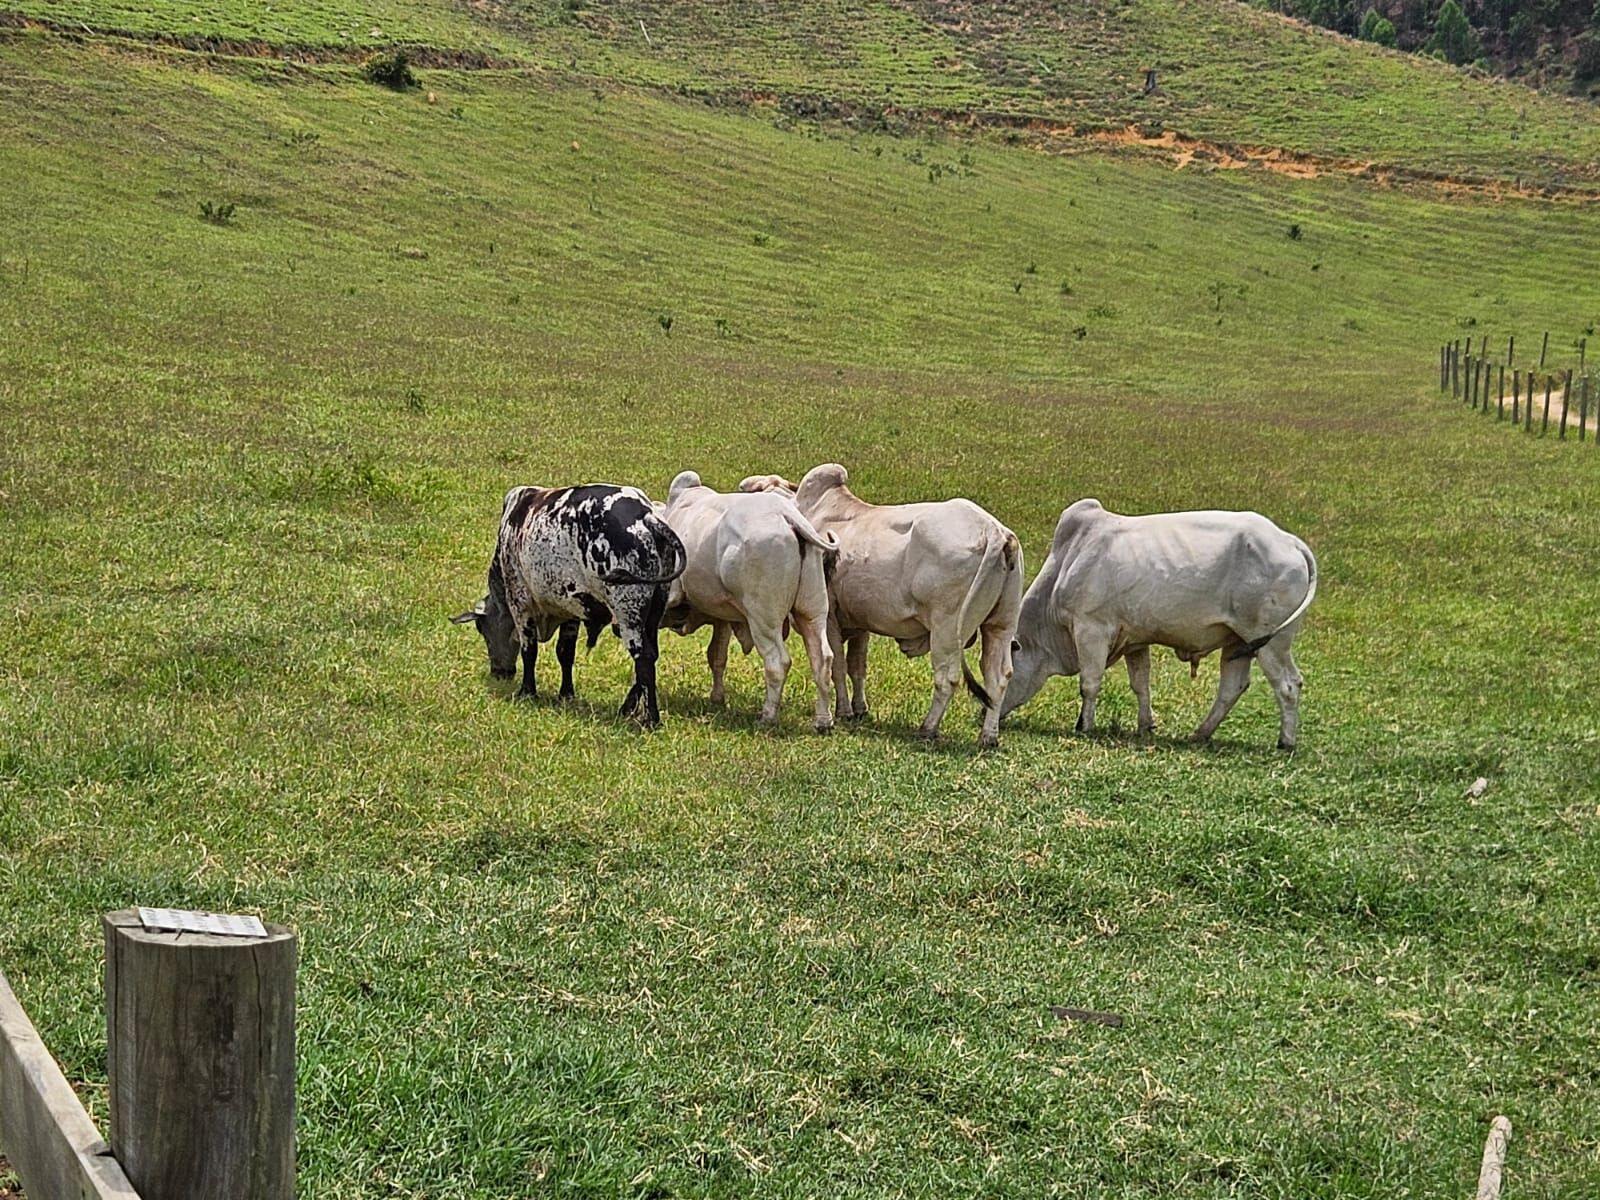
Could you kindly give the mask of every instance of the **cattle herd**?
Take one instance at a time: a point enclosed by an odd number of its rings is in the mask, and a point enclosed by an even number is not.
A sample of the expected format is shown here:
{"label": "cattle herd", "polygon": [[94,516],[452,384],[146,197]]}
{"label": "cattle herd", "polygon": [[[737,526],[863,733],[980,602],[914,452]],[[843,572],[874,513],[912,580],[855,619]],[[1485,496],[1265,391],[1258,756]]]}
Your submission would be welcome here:
{"label": "cattle herd", "polygon": [[[1290,647],[1316,591],[1317,565],[1307,544],[1256,513],[1216,511],[1120,516],[1085,498],[1063,511],[1043,567],[1024,594],[1022,545],[1008,528],[968,499],[876,506],[853,495],[844,466],[825,463],[794,484],[777,475],[750,476],[735,493],[718,493],[689,470],[674,478],[663,506],[635,487],[601,484],[554,488],[516,487],[506,494],[484,599],[452,620],[474,623],[485,640],[492,675],[509,679],[522,661],[521,695],[535,696],[538,646],[555,634],[563,699],[573,696],[572,667],[581,626],[591,646],[609,624],[634,660],[634,681],[621,710],[649,727],[660,722],[655,673],[660,627],[684,634],[710,624],[711,700],[720,704],[730,637],[760,653],[767,685],[760,721],[774,723],[791,660],[785,643],[791,628],[802,638],[816,688],[815,729],[866,715],[866,648],[871,634],[892,637],[907,656],[931,656],[934,694],[919,732],[933,738],[962,677],[983,708],[979,744],[997,745],[1000,720],[1056,675],[1079,675],[1082,705],[1076,729],[1091,731],[1102,674],[1121,657],[1138,700],[1140,733],[1154,729],[1149,692],[1149,647],[1166,646],[1191,665],[1221,650],[1219,695],[1194,737],[1208,740],[1248,685],[1252,661],[1258,661],[1280,704],[1280,748],[1296,744],[1301,678]],[[967,668],[964,651],[981,639],[979,679]]]}

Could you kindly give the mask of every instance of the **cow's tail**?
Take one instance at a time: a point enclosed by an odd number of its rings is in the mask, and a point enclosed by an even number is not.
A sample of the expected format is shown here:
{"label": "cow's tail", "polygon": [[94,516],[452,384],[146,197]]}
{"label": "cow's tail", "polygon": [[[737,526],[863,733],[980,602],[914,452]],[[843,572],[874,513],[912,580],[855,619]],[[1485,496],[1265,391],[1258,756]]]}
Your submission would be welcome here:
{"label": "cow's tail", "polygon": [[[1020,562],[1020,543],[1013,532],[1006,530],[1003,538],[997,540],[992,535],[988,537],[980,563],[961,605],[957,620],[957,633],[961,636],[980,587],[997,563],[1002,563],[1004,571],[1016,570]],[[986,710],[995,707],[994,702],[980,682],[972,674],[963,653],[962,658],[962,672],[967,688]]]}
{"label": "cow's tail", "polygon": [[789,505],[784,507],[783,516],[796,535],[803,555],[808,545],[822,550],[822,560],[825,580],[831,582],[840,551],[839,542],[833,533],[819,533],[807,518],[795,507]]}
{"label": "cow's tail", "polygon": [[672,558],[670,567],[663,573],[652,575],[641,575],[622,568],[616,569],[601,578],[609,585],[630,584],[644,584],[651,585],[668,583],[682,575],[687,565],[687,553],[679,537],[661,518],[651,514],[644,519],[646,524],[656,536],[658,549],[664,547],[671,551]]}
{"label": "cow's tail", "polygon": [[1309,547],[1301,540],[1295,539],[1297,547],[1305,560],[1309,571],[1309,581],[1305,596],[1293,612],[1270,633],[1247,643],[1243,649],[1230,657],[1252,656],[1280,633],[1302,617],[1308,609],[1313,600],[1317,590],[1318,572],[1316,561]]}

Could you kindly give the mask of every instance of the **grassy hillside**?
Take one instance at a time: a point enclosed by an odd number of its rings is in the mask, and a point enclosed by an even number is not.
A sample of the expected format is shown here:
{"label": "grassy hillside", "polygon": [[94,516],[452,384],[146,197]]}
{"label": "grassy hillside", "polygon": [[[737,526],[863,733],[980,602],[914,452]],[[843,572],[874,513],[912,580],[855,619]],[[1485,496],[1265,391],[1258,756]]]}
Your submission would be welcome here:
{"label": "grassy hillside", "polygon": [[[1488,1118],[1509,1113],[1518,1197],[1583,1195],[1599,1187],[1596,808],[1600,448],[1526,439],[1437,397],[1433,350],[1448,335],[1552,332],[1554,357],[1600,317],[1583,297],[1600,218],[1592,207],[1430,199],[1350,181],[1191,173],[1119,158],[1038,156],[995,141],[858,133],[535,74],[428,73],[437,103],[361,85],[350,69],[208,62],[23,34],[0,39],[0,552],[0,963],[92,1104],[103,1108],[97,913],[136,902],[264,912],[301,930],[301,1169],[306,1196],[1441,1195],[1469,1191]],[[1008,724],[999,753],[976,754],[971,710],[952,712],[942,746],[915,744],[927,666],[875,647],[871,725],[816,739],[796,674],[779,734],[755,734],[759,671],[736,661],[725,713],[708,709],[701,639],[666,642],[663,731],[643,736],[614,719],[628,667],[610,637],[579,665],[579,706],[509,703],[473,638],[444,620],[479,594],[499,497],[510,483],[620,478],[659,493],[686,466],[717,484],[836,458],[872,499],[967,494],[1015,527],[1036,570],[1059,508],[1088,493],[1114,508],[1258,507],[1318,549],[1324,585],[1298,653],[1308,681],[1301,752],[1273,753],[1274,704],[1258,684],[1207,751],[1177,741],[1207,709],[1217,669],[1155,663],[1159,739],[1140,745],[1121,677],[1102,694],[1103,737],[1071,738],[1072,685],[1059,682]],[[1059,1023],[1051,1003],[1122,1012],[1121,1030]],[[230,225],[199,220],[201,201],[236,205]],[[1484,270],[1515,245],[1517,271]]]}
{"label": "grassy hillside", "polygon": [[[369,0],[362,6],[328,6],[304,0],[267,5],[164,0],[139,5],[117,0],[5,0],[10,11],[61,23],[156,34],[195,35],[344,49],[407,43],[488,53],[537,66],[668,88],[817,96],[875,111],[885,107],[1030,114],[1080,127],[1164,126],[1195,137],[1449,174],[1523,179],[1540,184],[1600,179],[1600,113],[1595,108],[1332,35],[1228,0],[1150,0],[1139,5],[1092,0],[975,5],[959,0],[878,0],[861,6],[836,0],[784,0],[780,3],[681,4],[655,0],[570,5],[561,0],[516,0],[463,6],[443,0]],[[1163,93],[1146,98],[1141,89],[1146,67],[1158,68]]]}

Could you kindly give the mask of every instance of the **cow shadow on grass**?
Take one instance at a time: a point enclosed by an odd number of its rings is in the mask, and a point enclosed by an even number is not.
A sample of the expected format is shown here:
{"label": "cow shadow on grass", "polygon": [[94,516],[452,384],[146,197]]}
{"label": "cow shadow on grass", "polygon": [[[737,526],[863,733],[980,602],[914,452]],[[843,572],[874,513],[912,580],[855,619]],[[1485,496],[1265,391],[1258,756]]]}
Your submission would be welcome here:
{"label": "cow shadow on grass", "polygon": [[1159,724],[1152,733],[1139,733],[1136,726],[1124,724],[1116,719],[1097,723],[1097,729],[1088,733],[1079,732],[1070,718],[1063,723],[1045,716],[1019,717],[1014,715],[1006,718],[1001,727],[1002,747],[1008,736],[1017,735],[1095,746],[1157,749],[1167,752],[1187,750],[1210,755],[1231,755],[1255,758],[1288,757],[1295,752],[1277,749],[1272,741],[1259,742],[1244,734],[1233,736],[1222,730],[1208,741],[1195,741],[1190,728],[1171,729]]}

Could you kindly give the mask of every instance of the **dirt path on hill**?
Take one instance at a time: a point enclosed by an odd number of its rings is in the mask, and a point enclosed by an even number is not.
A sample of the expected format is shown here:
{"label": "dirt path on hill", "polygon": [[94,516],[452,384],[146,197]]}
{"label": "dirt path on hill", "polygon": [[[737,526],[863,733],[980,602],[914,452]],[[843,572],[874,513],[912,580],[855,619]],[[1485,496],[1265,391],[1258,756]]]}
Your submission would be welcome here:
{"label": "dirt path on hill", "polygon": [[[652,87],[568,72],[549,72],[555,76],[693,99],[715,106],[775,109],[796,118],[899,133],[935,125],[953,132],[1000,132],[1037,151],[1064,154],[1103,151],[1132,153],[1166,160],[1176,170],[1254,170],[1306,181],[1331,176],[1361,179],[1377,185],[1498,201],[1512,198],[1579,201],[1600,200],[1600,181],[1534,183],[1491,176],[1466,176],[1422,168],[1191,137],[1173,130],[1150,130],[1136,124],[1118,127],[1088,125],[1040,115],[879,105],[812,95],[755,89],[726,90]],[[263,40],[168,34],[93,26],[29,16],[0,9],[0,29],[46,31],[71,41],[148,47],[220,58],[268,60],[301,65],[355,65],[379,48],[305,44],[273,44]],[[529,61],[478,52],[406,44],[412,62],[421,69],[547,72]]]}

